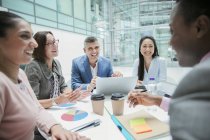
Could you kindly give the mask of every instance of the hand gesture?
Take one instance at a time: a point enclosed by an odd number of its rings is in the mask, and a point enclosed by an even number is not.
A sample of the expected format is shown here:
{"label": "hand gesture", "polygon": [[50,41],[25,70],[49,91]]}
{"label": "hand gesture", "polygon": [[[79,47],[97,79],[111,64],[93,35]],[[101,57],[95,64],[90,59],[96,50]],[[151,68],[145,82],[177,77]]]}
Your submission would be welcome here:
{"label": "hand gesture", "polygon": [[89,85],[87,87],[87,91],[91,91],[90,92],[96,87],[96,82],[97,76],[94,76],[91,81]]}
{"label": "hand gesture", "polygon": [[74,102],[80,97],[81,91],[81,87],[78,88],[74,91],[73,91],[69,89],[68,88],[64,90],[64,92],[57,97],[55,98],[55,102],[58,104],[62,104],[70,102]]}
{"label": "hand gesture", "polygon": [[153,95],[147,92],[143,92],[137,91],[133,90],[135,91],[130,91],[128,96],[128,100],[127,102],[129,103],[129,107],[133,107],[131,106],[135,107],[137,105],[143,105],[148,106],[155,105],[160,106],[161,100],[162,102],[162,97],[157,95]]}
{"label": "hand gesture", "polygon": [[117,71],[115,72],[110,76],[115,77],[123,77],[123,74],[121,72]]}

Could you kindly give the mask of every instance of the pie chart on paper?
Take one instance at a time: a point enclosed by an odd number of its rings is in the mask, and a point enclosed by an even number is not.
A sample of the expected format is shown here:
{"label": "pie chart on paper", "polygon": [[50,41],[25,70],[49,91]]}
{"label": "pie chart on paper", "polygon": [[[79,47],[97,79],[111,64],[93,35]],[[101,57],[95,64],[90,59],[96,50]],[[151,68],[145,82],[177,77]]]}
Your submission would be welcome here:
{"label": "pie chart on paper", "polygon": [[72,109],[67,112],[63,114],[62,113],[61,119],[65,121],[76,121],[86,118],[88,115],[88,113],[84,111],[78,110],[74,110]]}

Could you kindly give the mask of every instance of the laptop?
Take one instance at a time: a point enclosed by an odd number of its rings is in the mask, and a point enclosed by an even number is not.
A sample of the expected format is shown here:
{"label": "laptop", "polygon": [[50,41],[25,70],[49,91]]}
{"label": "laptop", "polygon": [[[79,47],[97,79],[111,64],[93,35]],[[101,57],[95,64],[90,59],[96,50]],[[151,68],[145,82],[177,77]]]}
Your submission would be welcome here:
{"label": "laptop", "polygon": [[122,93],[127,95],[129,91],[134,89],[136,85],[137,81],[137,77],[98,77],[96,80],[96,94],[112,95],[110,94],[115,93]]}

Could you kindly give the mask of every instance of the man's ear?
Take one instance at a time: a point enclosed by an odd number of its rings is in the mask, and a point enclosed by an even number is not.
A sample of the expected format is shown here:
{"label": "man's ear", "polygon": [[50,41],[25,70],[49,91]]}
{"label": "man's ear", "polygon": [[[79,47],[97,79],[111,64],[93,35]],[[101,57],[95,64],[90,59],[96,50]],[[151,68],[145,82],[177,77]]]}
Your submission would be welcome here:
{"label": "man's ear", "polygon": [[85,48],[84,47],[83,50],[85,54],[86,52]]}
{"label": "man's ear", "polygon": [[196,20],[195,25],[197,30],[196,31],[198,39],[199,38],[201,38],[207,34],[208,31],[209,33],[210,29],[210,20],[207,16],[203,15],[199,16]]}

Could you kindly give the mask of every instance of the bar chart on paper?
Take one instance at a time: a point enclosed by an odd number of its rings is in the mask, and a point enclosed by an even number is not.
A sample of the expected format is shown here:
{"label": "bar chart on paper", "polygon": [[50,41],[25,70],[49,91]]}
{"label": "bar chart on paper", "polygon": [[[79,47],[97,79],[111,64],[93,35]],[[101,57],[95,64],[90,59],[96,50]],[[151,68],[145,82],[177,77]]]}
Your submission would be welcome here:
{"label": "bar chart on paper", "polygon": [[61,119],[65,121],[76,121],[86,118],[88,115],[88,113],[84,111],[80,110],[79,110],[69,109],[71,110],[67,110],[69,111],[61,115]]}

